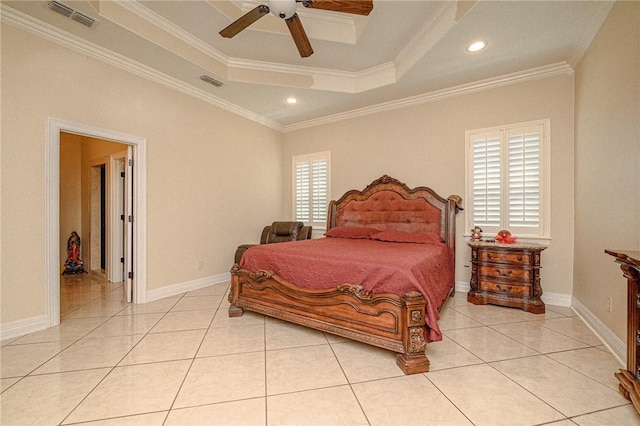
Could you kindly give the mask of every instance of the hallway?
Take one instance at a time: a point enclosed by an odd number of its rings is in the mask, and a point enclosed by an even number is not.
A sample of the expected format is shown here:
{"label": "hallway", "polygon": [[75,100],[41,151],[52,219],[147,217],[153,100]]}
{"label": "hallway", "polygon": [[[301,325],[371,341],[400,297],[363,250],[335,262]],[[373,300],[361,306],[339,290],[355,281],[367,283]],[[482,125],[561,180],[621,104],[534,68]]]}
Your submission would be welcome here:
{"label": "hallway", "polygon": [[60,307],[61,323],[67,319],[76,318],[95,317],[109,316],[119,311],[127,304],[123,294],[123,282],[115,283],[107,282],[105,276],[95,272],[70,275],[62,275],[60,279]]}

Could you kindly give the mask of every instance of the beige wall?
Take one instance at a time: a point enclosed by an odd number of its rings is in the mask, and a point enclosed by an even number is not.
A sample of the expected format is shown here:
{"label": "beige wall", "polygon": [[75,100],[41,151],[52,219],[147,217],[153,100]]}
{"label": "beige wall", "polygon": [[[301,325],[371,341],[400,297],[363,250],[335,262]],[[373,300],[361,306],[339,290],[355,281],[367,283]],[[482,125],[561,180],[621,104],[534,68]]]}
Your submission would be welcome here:
{"label": "beige wall", "polygon": [[[560,294],[568,298],[572,292],[573,230],[573,78],[569,74],[502,87],[378,114],[365,116],[285,134],[284,212],[291,215],[291,156],[329,150],[332,156],[332,198],[337,198],[350,189],[362,189],[373,180],[384,174],[392,176],[412,187],[420,185],[430,186],[441,195],[465,194],[465,131],[499,125],[551,118],[551,210],[552,218],[550,247],[542,255],[542,285],[545,292]],[[462,211],[457,220],[458,237],[457,242],[456,281],[468,283],[470,276],[469,267],[470,252],[463,239],[464,216]]]}
{"label": "beige wall", "polygon": [[[575,120],[576,138],[576,207],[575,231],[574,296],[622,340],[626,342],[626,282],[619,267],[612,258],[604,253],[604,249],[619,249],[640,250],[640,29],[640,2],[619,2],[613,9],[576,70],[576,116]],[[613,312],[606,312],[605,303],[607,296],[613,297]]]}
{"label": "beige wall", "polygon": [[[176,91],[135,76],[7,25],[3,24],[1,37],[2,141],[2,209],[1,324],[46,315],[45,272],[45,125],[50,117],[146,138],[147,148],[148,239],[147,248],[149,290],[228,272],[231,266],[235,247],[241,243],[258,241],[262,226],[280,217],[282,212],[282,137],[281,133]],[[205,262],[202,270],[196,269],[199,260]]]}

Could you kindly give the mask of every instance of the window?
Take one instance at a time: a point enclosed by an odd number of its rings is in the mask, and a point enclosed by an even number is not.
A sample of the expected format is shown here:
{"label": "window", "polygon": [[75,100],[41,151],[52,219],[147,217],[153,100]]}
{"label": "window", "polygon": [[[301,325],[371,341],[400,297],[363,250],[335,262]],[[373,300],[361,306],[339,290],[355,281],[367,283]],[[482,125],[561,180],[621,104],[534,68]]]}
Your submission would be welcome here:
{"label": "window", "polygon": [[471,131],[466,131],[467,191],[466,197],[469,206],[466,212],[467,230],[479,225],[487,235],[495,235],[500,229],[506,229],[518,237],[531,238],[549,238],[549,130],[550,124],[548,119],[539,121]]}
{"label": "window", "polygon": [[319,153],[297,156],[293,157],[293,172],[294,204],[293,208],[295,221],[300,221],[317,229],[324,229],[326,225],[328,204],[330,191],[330,152],[323,152]]}

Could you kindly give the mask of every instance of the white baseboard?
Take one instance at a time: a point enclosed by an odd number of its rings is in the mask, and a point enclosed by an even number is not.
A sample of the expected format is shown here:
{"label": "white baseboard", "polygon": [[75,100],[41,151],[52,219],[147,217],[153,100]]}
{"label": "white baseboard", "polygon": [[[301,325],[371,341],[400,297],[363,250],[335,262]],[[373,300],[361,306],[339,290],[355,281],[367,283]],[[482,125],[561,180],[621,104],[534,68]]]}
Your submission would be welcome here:
{"label": "white baseboard", "polygon": [[0,324],[0,340],[4,340],[22,336],[34,332],[43,330],[49,327],[49,324],[47,315],[40,315],[42,316],[33,317]]}
{"label": "white baseboard", "polygon": [[470,285],[468,281],[461,281],[463,282],[457,281],[455,284],[455,291],[457,292],[461,292],[468,293],[470,289]]}
{"label": "white baseboard", "polygon": [[158,289],[148,290],[146,294],[146,302],[150,302],[156,300],[181,294],[185,292],[199,289],[210,285],[222,283],[230,281],[230,272],[220,274],[185,282],[166,286]]}
{"label": "white baseboard", "polygon": [[627,350],[626,343],[620,339],[598,318],[577,299],[573,297],[572,304],[572,308],[591,330],[602,340],[604,344],[619,362],[622,366],[626,365]]}
{"label": "white baseboard", "polygon": [[552,293],[544,291],[541,298],[545,304],[556,306],[568,307],[572,307],[572,294]]}
{"label": "white baseboard", "polygon": [[[163,298],[177,295],[185,292],[199,289],[210,285],[228,282],[230,281],[230,273],[227,273],[206,277],[199,279],[167,286],[157,289],[147,291],[146,296],[146,303]],[[31,333],[49,328],[48,318],[45,314],[41,316],[33,317],[0,324],[0,341],[22,336]]]}
{"label": "white baseboard", "polygon": [[[542,298],[545,304],[557,306],[571,307],[576,313],[585,323],[600,339],[622,366],[626,365],[626,360],[627,352],[626,343],[620,339],[598,318],[578,300],[567,294],[544,292]],[[470,287],[468,282],[456,282],[455,289],[458,292],[468,292]]]}

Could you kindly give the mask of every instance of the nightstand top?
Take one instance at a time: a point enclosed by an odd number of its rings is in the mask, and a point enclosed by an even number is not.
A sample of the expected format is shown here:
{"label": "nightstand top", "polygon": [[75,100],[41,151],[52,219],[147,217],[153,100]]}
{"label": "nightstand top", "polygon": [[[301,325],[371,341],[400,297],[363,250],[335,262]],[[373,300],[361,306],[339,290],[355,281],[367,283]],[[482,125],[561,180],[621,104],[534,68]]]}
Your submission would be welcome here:
{"label": "nightstand top", "polygon": [[618,259],[618,261],[632,265],[634,265],[636,269],[640,267],[640,251],[626,250],[605,250],[605,254],[606,253],[613,256]]}
{"label": "nightstand top", "polygon": [[514,249],[545,250],[547,246],[535,243],[523,243],[521,242],[507,243],[491,242],[483,241],[467,241],[467,243],[470,247],[485,248]]}

